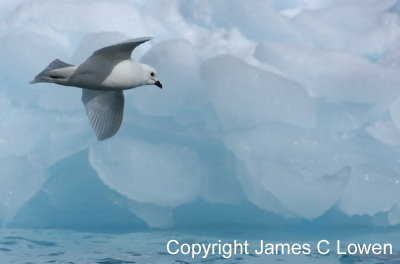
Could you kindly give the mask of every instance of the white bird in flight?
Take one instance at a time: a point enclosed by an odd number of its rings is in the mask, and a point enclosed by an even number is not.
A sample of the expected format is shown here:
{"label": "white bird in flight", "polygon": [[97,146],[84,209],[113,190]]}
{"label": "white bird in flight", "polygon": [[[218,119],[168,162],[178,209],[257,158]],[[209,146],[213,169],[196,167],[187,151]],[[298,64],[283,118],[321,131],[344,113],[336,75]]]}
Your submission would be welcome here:
{"label": "white bird in flight", "polygon": [[155,85],[162,89],[162,85],[157,78],[157,73],[155,69],[148,65],[139,63],[131,58],[131,54],[134,49],[141,44],[151,39],[150,37],[141,37],[102,48],[96,51],[84,62],[78,65],[72,65],[57,59],[52,62],[29,83],[36,83],[40,82],[51,83],[67,86],[73,86],[82,88],[82,101],[85,107],[88,118],[92,128],[98,140],[104,140],[115,135],[120,127],[123,118],[124,100],[123,90],[129,89],[144,85]]}

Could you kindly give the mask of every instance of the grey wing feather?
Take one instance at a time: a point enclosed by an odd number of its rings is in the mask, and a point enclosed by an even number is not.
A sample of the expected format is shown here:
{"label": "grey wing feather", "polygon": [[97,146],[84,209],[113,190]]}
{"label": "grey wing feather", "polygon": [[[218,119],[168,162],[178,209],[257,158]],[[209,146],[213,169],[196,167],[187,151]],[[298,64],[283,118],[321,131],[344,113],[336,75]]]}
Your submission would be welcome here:
{"label": "grey wing feather", "polygon": [[101,56],[106,57],[110,59],[129,59],[131,58],[131,54],[134,49],[141,44],[152,39],[151,37],[142,37],[140,38],[132,39],[119,43],[99,49],[92,54],[92,56]]}
{"label": "grey wing feather", "polygon": [[104,140],[111,137],[116,134],[120,127],[122,122],[123,117],[124,103],[124,96],[122,91],[104,91],[96,90],[82,89],[82,101],[85,107],[88,118],[92,128],[98,139],[99,140]]}

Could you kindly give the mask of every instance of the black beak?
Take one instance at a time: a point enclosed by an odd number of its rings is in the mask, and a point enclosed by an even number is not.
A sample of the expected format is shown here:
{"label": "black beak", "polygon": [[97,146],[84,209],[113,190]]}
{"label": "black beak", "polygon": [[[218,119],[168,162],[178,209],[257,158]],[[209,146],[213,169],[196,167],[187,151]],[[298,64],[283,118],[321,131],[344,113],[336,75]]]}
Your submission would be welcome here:
{"label": "black beak", "polygon": [[161,85],[160,81],[158,81],[153,84],[157,86],[161,89],[162,89],[162,83]]}

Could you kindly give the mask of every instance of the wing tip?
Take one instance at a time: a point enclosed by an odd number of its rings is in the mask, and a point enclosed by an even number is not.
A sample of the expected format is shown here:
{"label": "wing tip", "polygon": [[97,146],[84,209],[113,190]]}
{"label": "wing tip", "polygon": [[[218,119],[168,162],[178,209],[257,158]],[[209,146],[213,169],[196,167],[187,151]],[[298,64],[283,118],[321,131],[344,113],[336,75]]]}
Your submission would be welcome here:
{"label": "wing tip", "polygon": [[153,39],[153,37],[146,36],[144,37],[135,38],[133,39],[125,41],[127,42],[132,42],[130,41],[139,42],[143,43]]}
{"label": "wing tip", "polygon": [[114,136],[116,133],[115,131],[115,133],[108,135],[100,135],[96,134],[96,137],[98,141],[103,141]]}
{"label": "wing tip", "polygon": [[152,37],[146,36],[144,37],[133,38],[114,44],[110,46],[112,46],[122,44],[136,42],[134,43],[139,43],[141,44],[150,40],[154,38]]}
{"label": "wing tip", "polygon": [[128,54],[125,54],[126,58],[130,57],[133,50],[138,46],[154,38],[152,37],[138,37],[140,38],[129,39],[125,41],[121,42],[111,45],[104,47],[93,52],[94,53],[90,56],[96,56],[101,55],[99,56],[104,56],[103,52],[104,54],[109,49],[115,48],[121,45],[126,46],[126,44],[133,44],[133,45],[129,51],[129,57]]}

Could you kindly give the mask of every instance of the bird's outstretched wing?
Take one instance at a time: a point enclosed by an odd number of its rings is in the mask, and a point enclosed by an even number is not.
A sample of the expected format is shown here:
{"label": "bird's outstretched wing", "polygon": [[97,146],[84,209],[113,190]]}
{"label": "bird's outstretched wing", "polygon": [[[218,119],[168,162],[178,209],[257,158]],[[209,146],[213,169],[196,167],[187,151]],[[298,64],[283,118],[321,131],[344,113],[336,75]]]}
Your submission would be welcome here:
{"label": "bird's outstretched wing", "polygon": [[132,39],[119,43],[109,46],[102,48],[94,52],[91,57],[98,56],[106,57],[107,58],[113,60],[120,60],[129,59],[131,58],[131,54],[134,49],[141,44],[152,39],[151,37],[142,37],[140,38]]}
{"label": "bird's outstretched wing", "polygon": [[82,89],[82,101],[85,107],[89,121],[94,132],[99,140],[104,140],[116,134],[120,127],[123,118],[124,102],[124,96],[122,91],[106,91],[96,90]]}

